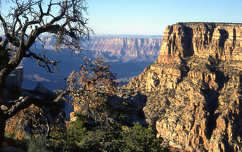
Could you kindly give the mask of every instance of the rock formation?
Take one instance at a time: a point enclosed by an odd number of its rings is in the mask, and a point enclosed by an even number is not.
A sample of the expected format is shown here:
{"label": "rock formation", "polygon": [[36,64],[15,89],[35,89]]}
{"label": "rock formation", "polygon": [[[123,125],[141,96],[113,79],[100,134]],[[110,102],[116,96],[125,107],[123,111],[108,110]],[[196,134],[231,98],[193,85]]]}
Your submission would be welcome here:
{"label": "rock formation", "polygon": [[[161,44],[161,36],[121,36],[115,35],[113,36],[97,36],[89,37],[91,38],[87,41],[83,41],[82,44],[83,49],[81,53],[83,56],[83,54],[89,57],[98,58],[102,57],[107,59],[110,60],[117,60],[120,62],[126,62],[131,60],[148,61],[152,61],[156,59],[159,53],[159,51]],[[45,44],[45,48],[53,50],[56,50],[55,45],[53,39],[55,38],[50,36],[44,36],[46,37],[42,37],[42,40]],[[64,49],[69,50],[69,48],[61,48]],[[76,53],[80,53],[77,50]],[[83,51],[83,50],[87,50],[88,51]]]}
{"label": "rock formation", "polygon": [[49,136],[49,133],[54,130],[58,127],[64,130],[65,132],[66,126],[65,112],[64,110],[65,106],[62,100],[60,103],[55,103],[50,101],[47,103],[42,103],[38,105],[36,104],[32,104],[24,109],[18,112],[17,113],[17,114],[12,117],[7,121],[5,130],[6,135],[18,140],[26,139],[30,139],[33,135],[34,137],[41,136],[45,136],[45,137]]}
{"label": "rock formation", "polygon": [[210,23],[178,23],[172,26],[168,26],[164,34],[159,58],[155,63],[146,68],[142,74],[135,78],[125,87],[131,89],[131,88],[141,92],[147,96],[146,106],[143,109],[147,122],[153,124],[157,131],[157,136],[162,137],[171,147],[175,147],[184,151],[192,151],[201,152],[205,151],[212,152],[237,152],[242,151],[242,55],[242,24]]}
{"label": "rock formation", "polygon": [[[69,102],[63,100],[62,96],[58,96],[63,93],[61,90],[53,92],[44,87],[41,83],[38,83],[35,88],[36,89],[30,90],[24,89],[18,90],[21,96],[12,95],[11,98],[15,100],[8,99],[8,104],[13,105],[11,109],[16,109],[17,106],[21,107],[21,110],[15,112],[18,112],[7,120],[5,130],[5,136],[7,136],[18,140],[29,139],[33,136],[37,137],[38,136],[49,136],[49,133],[54,130],[58,127],[65,131],[66,127],[65,120],[69,120],[70,110],[71,106]],[[23,104],[20,106],[23,99],[28,96],[28,97],[32,97],[34,101],[30,102],[32,103]]]}
{"label": "rock formation", "polygon": [[94,37],[89,40],[86,44],[85,48],[88,50],[92,51],[93,54],[98,57],[102,56],[105,58],[109,58],[114,57],[112,58],[123,62],[128,62],[126,61],[137,59],[135,60],[143,61],[141,60],[148,61],[154,60],[157,58],[161,44],[161,37],[119,37],[115,36],[117,37]]}
{"label": "rock formation", "polygon": [[157,61],[161,62],[167,57],[173,57],[180,56],[184,58],[186,57],[197,56],[200,58],[206,58],[209,56],[217,57],[219,59],[227,61],[234,60],[242,60],[242,54],[241,50],[242,42],[242,24],[237,24],[215,23],[179,23],[172,26],[168,26],[165,31],[164,34],[163,44],[161,48],[160,56]]}

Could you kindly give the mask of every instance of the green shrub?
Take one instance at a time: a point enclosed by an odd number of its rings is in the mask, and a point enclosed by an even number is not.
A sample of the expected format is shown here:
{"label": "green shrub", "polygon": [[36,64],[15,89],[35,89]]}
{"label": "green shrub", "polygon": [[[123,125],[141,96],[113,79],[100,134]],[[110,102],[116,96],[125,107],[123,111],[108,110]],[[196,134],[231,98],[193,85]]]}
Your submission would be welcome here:
{"label": "green shrub", "polygon": [[28,148],[27,152],[50,152],[47,148],[46,146],[47,142],[45,137],[40,136],[30,139],[27,146]]}
{"label": "green shrub", "polygon": [[157,152],[164,151],[164,148],[161,147],[161,140],[156,138],[156,137],[151,127],[145,128],[147,127],[144,127],[138,123],[137,123],[132,127],[124,127],[121,133],[122,135],[123,144],[122,151],[125,152],[134,152],[132,151],[141,152],[145,152],[143,151],[152,152]]}
{"label": "green shrub", "polygon": [[83,151],[118,152],[141,152],[145,151],[152,152],[159,152],[164,150],[160,144],[161,143],[160,139],[157,139],[150,126],[147,128],[137,123],[133,126],[129,127],[127,126],[123,126],[116,122],[112,125],[109,126],[104,129],[99,126],[96,126],[89,128],[87,123],[88,122],[82,119],[79,119],[72,123],[66,135],[66,139],[65,143],[63,147],[63,151]]}

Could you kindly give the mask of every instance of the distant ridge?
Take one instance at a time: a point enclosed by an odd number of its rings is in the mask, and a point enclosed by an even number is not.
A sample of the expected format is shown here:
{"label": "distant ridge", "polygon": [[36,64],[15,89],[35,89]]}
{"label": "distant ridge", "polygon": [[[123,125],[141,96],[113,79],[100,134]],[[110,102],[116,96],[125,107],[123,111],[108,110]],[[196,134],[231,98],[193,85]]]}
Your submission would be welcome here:
{"label": "distant ridge", "polygon": [[104,37],[111,38],[113,37],[118,38],[116,37],[121,38],[160,38],[163,36],[161,35],[137,35],[133,34],[135,35],[131,34],[96,34],[98,35],[94,35],[90,36],[90,38],[95,37]]}
{"label": "distant ridge", "polygon": [[[104,61],[111,65],[111,71],[117,74],[117,79],[122,79],[122,83],[127,81],[131,77],[136,76],[142,72],[145,68],[156,60],[159,54],[162,39],[161,36],[153,36],[153,37],[146,35],[94,35],[90,37],[89,41],[83,41],[83,50],[70,51],[70,48],[64,47],[57,51],[54,43],[55,37],[49,35],[45,35],[41,37],[41,41],[44,42],[45,49],[48,49],[47,53],[55,59],[59,60],[58,71],[53,75],[46,72],[39,68],[35,68],[32,60],[26,59],[23,64],[25,68],[24,67],[25,80],[23,85],[26,89],[32,87],[34,83],[39,81],[41,78],[43,84],[52,90],[62,87],[65,83],[64,80],[69,74],[73,70],[78,70],[84,56],[86,56],[91,59],[104,58]],[[36,48],[42,49],[40,44],[37,41]]]}

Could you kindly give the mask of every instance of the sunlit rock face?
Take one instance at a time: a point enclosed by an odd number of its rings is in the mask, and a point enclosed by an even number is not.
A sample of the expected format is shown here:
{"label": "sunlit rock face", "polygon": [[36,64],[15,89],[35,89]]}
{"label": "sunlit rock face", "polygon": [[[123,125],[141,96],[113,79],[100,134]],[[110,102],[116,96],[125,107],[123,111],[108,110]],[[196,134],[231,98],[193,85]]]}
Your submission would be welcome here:
{"label": "sunlit rock face", "polygon": [[40,106],[38,105],[31,104],[30,106],[22,110],[17,113],[6,122],[5,134],[6,136],[10,136],[15,139],[19,140],[30,139],[31,137],[44,136],[48,136],[51,131],[55,132],[58,127],[64,131],[65,131],[66,127],[66,123],[65,122],[66,120],[64,111],[63,106],[65,105],[59,104],[48,104]]}
{"label": "sunlit rock face", "polygon": [[156,128],[158,137],[162,137],[171,147],[175,147],[184,151],[191,151],[202,152],[206,151],[213,152],[237,152],[242,151],[242,55],[242,46],[240,32],[242,28],[242,24],[210,23],[179,23],[174,25],[168,26],[164,34],[160,54],[157,61],[145,69],[143,73],[132,79],[130,83],[124,87],[131,89],[138,90],[147,96],[146,106],[143,109],[146,117],[146,121],[152,124]]}
{"label": "sunlit rock face", "polygon": [[[80,53],[85,55],[89,57],[98,58],[102,57],[110,61],[114,61],[125,62],[132,60],[143,61],[150,61],[156,59],[159,54],[159,52],[161,44],[161,36],[149,36],[127,35],[122,36],[116,35],[112,36],[106,35],[100,35],[96,36],[91,36],[89,40],[81,41],[81,44],[82,50],[76,50],[75,53]],[[56,50],[55,39],[54,37],[48,36],[43,36],[41,39],[47,49]],[[68,47],[64,46],[60,46],[60,49],[69,49]]]}
{"label": "sunlit rock face", "polygon": [[158,59],[159,62],[163,62],[170,57],[174,58],[178,56],[185,57],[197,56],[200,58],[206,58],[209,56],[217,57],[222,60],[242,60],[242,53],[241,49],[242,45],[242,24],[218,23],[177,23],[177,24],[169,26],[166,29],[163,36],[163,43],[160,52],[160,56]]}
{"label": "sunlit rock face", "polygon": [[89,41],[85,42],[83,46],[88,50],[90,50],[95,56],[96,57],[102,57],[112,59],[112,58],[124,62],[132,60],[142,61],[150,61],[156,59],[159,53],[159,51],[161,44],[161,37],[151,37],[153,36],[147,37],[116,37],[104,37],[101,36],[97,37],[92,37]]}

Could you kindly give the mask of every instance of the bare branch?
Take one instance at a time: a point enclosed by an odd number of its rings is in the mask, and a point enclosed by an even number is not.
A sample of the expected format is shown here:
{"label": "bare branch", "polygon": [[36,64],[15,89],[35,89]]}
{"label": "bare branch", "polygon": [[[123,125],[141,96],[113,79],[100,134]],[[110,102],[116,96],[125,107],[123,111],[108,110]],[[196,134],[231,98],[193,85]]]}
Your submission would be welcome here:
{"label": "bare branch", "polygon": [[[34,57],[32,58],[37,59],[39,66],[44,67],[42,68],[47,68],[48,72],[52,73],[54,72],[50,66],[51,65],[56,66],[57,62],[57,61],[47,59],[47,57],[45,56],[41,57],[38,55],[32,52],[28,52],[30,53],[27,53],[23,56],[26,57]],[[41,64],[42,63],[44,64]]]}
{"label": "bare branch", "polygon": [[0,13],[0,26],[2,30],[3,28],[4,38],[0,45],[2,50],[4,50],[11,54],[10,59],[2,69],[0,69],[0,82],[6,78],[8,74],[18,66],[23,58],[24,57],[29,57],[33,58],[37,60],[40,66],[46,68],[49,72],[53,72],[52,70],[52,66],[55,66],[57,62],[53,60],[48,60],[50,59],[41,53],[38,55],[32,47],[41,34],[48,33],[53,34],[56,38],[56,44],[60,45],[66,45],[72,48],[79,48],[80,44],[80,39],[84,39],[88,37],[91,30],[87,27],[87,19],[83,15],[86,10],[84,3],[85,0],[54,0],[56,1],[48,0],[45,1],[41,0],[9,0],[9,13],[4,16]]}
{"label": "bare branch", "polygon": [[[39,65],[45,68],[50,72],[52,72],[51,66],[55,66],[57,62],[49,59],[44,53],[37,54],[36,51],[32,47],[34,43],[38,40],[43,33],[49,33],[57,36],[56,43],[60,43],[70,46],[76,47],[80,39],[84,39],[88,37],[91,30],[87,27],[87,19],[83,16],[83,12],[85,12],[84,0],[54,0],[54,2],[51,0],[9,0],[9,3],[6,7],[7,12],[0,14],[0,33],[4,34],[3,38],[0,41],[0,50],[9,55],[9,59],[1,65],[0,74],[0,104],[3,105],[3,109],[5,104],[3,92],[7,76],[19,65],[24,57],[28,57],[33,58],[38,61]],[[30,97],[26,97],[20,100],[19,100],[9,109],[0,110],[1,119],[0,124],[0,144],[1,144],[4,137],[4,128],[7,119],[15,115],[19,111],[27,107],[33,103],[38,104],[44,102],[51,104],[47,101],[54,100],[45,98],[37,99]],[[57,97],[55,101],[58,101],[66,94],[64,93]],[[7,112],[6,116],[3,112]]]}
{"label": "bare branch", "polygon": [[40,106],[43,105],[55,104],[61,101],[63,97],[69,93],[69,91],[65,90],[60,93],[54,98],[50,98],[43,96],[33,97],[35,96],[28,96],[22,97],[12,102],[14,103],[9,110],[7,106],[5,109],[6,109],[4,113],[8,118],[12,117],[13,116],[18,112],[21,110],[26,108],[30,106],[31,104],[40,105]]}
{"label": "bare branch", "polygon": [[61,100],[62,100],[63,97],[69,93],[69,90],[64,90],[66,91],[61,92],[53,101],[57,103],[58,102]]}
{"label": "bare branch", "polygon": [[28,96],[22,99],[20,99],[15,101],[15,105],[10,108],[7,112],[8,119],[9,118],[10,118],[15,115],[15,114],[21,110],[26,108],[31,105],[32,102],[37,100],[35,98],[34,100],[30,97]]}
{"label": "bare branch", "polygon": [[47,24],[47,25],[51,25],[54,24],[62,19],[66,12],[67,8],[66,4],[67,6],[67,1],[64,1],[63,5],[62,7],[60,2],[59,4],[61,8],[62,8],[59,15],[55,17],[48,23]]}
{"label": "bare branch", "polygon": [[2,24],[5,34],[8,34],[9,33],[6,21],[4,19],[0,13],[0,20],[2,23]]}

